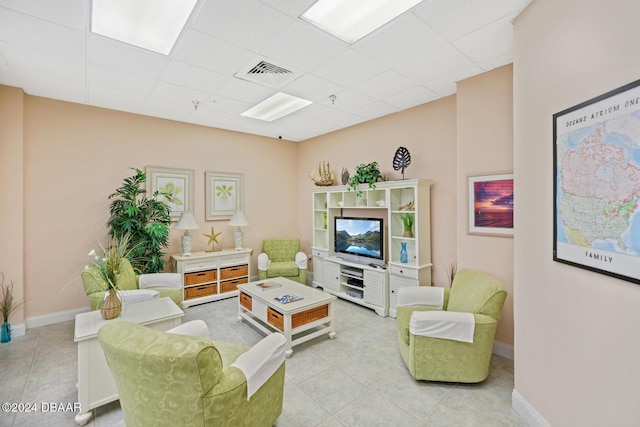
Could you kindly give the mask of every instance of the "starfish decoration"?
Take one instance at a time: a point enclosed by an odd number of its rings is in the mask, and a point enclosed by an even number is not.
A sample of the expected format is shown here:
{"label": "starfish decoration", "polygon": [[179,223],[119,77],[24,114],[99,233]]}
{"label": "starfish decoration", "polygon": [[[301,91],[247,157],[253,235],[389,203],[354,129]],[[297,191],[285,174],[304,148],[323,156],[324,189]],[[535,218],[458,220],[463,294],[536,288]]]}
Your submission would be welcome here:
{"label": "starfish decoration", "polygon": [[215,246],[215,243],[219,243],[217,239],[218,236],[222,234],[222,232],[215,233],[214,228],[213,226],[211,229],[211,233],[209,234],[203,233],[204,236],[209,238],[207,245],[212,244],[212,250]]}

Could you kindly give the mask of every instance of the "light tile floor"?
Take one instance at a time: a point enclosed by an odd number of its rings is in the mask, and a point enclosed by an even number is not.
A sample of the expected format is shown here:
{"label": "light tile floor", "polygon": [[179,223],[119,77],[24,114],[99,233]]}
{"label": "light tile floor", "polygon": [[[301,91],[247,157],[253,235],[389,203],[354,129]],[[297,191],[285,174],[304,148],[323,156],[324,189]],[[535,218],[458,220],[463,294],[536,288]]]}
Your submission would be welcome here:
{"label": "light tile floor", "polygon": [[[513,387],[513,361],[497,356],[492,357],[490,377],[482,384],[470,385],[416,381],[410,376],[399,355],[396,343],[395,319],[378,317],[373,311],[339,299],[336,304],[336,339],[320,337],[295,347],[292,357],[286,361],[286,375],[283,413],[276,423],[276,427],[339,426],[444,426],[448,427],[465,426],[495,427],[502,426],[527,426],[511,407],[511,394]],[[0,345],[0,402],[48,403],[69,404],[77,401],[77,352],[73,337],[74,322],[70,321],[44,327],[29,329],[26,335]],[[263,337],[249,325],[237,321],[237,297],[185,309],[184,321],[202,319],[210,326],[211,339],[254,344]],[[74,412],[35,413],[0,413],[0,426],[74,426]],[[93,419],[86,425],[93,427],[125,425],[118,401],[95,409]]]}

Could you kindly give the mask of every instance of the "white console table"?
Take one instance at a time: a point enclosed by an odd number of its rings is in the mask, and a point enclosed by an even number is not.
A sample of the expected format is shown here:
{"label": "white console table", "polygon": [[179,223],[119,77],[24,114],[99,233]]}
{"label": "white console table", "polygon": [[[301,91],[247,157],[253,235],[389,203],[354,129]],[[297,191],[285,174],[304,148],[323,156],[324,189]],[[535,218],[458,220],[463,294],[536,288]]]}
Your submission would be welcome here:
{"label": "white console table", "polygon": [[[79,425],[85,425],[91,417],[92,409],[118,399],[116,387],[97,337],[98,329],[110,321],[102,318],[99,310],[77,314],[75,321],[74,341],[78,344],[78,400],[82,412],[76,415],[75,420]],[[147,326],[154,329],[164,331],[180,325],[184,313],[169,297],[131,304],[125,304],[119,319]]]}

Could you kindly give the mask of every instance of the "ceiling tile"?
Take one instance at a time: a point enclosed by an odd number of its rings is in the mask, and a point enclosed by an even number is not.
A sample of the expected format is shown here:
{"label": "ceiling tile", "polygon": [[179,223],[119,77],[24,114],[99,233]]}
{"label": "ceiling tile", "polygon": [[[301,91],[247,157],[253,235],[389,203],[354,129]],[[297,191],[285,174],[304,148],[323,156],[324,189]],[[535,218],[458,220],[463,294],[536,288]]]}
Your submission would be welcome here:
{"label": "ceiling tile", "polygon": [[188,105],[192,109],[194,109],[193,101],[195,100],[200,101],[208,98],[209,94],[204,92],[170,84],[163,82],[159,82],[150,94],[148,98],[148,103],[153,103],[157,102],[162,103],[166,102],[175,103],[178,105]]}
{"label": "ceiling tile", "polygon": [[161,81],[202,91],[212,93],[221,87],[224,83],[231,78],[218,73],[178,61],[171,60],[161,76]]}
{"label": "ceiling tile", "polygon": [[311,73],[324,64],[336,58],[349,48],[346,44],[311,25],[297,20],[290,26],[268,46],[263,50],[262,54]]}
{"label": "ceiling tile", "polygon": [[48,0],[3,0],[1,6],[21,12],[75,29],[82,30],[88,27],[87,18],[88,14],[87,10],[90,6],[89,1],[79,0],[58,0],[54,1]]}
{"label": "ceiling tile", "polygon": [[331,82],[344,86],[352,86],[367,80],[384,72],[386,68],[362,54],[353,50],[349,49],[339,56],[313,72],[313,74]]}
{"label": "ceiling tile", "polygon": [[215,96],[221,96],[226,98],[233,99],[254,104],[262,101],[277,92],[273,89],[269,88],[253,83],[236,78],[231,78],[220,88],[216,91]]}
{"label": "ceiling tile", "polygon": [[445,40],[412,14],[408,13],[390,24],[364,38],[353,45],[354,49],[381,63],[385,64],[394,69],[412,64],[416,56],[423,55],[445,44]]}
{"label": "ceiling tile", "polygon": [[404,70],[407,77],[421,83],[429,82],[438,79],[445,79],[460,70],[468,70],[475,69],[477,74],[483,71],[477,66],[467,57],[450,45],[445,45],[424,56],[418,57],[419,67],[409,68]]}
{"label": "ceiling tile", "polygon": [[55,76],[61,79],[68,79],[74,81],[80,80],[84,83],[86,75],[86,70],[85,61],[63,57],[57,55],[26,48],[11,44],[0,42],[0,53],[16,72],[19,81],[22,74],[17,73],[17,69],[28,70],[41,74],[43,73]]}
{"label": "ceiling tile", "polygon": [[235,115],[203,108],[199,108],[191,112],[186,119],[188,122],[197,124],[205,126],[216,127],[220,127],[227,122],[232,119]]}
{"label": "ceiling tile", "polygon": [[506,17],[511,19],[515,15],[514,11],[518,11],[531,0],[432,0],[422,3],[413,9],[413,13],[441,35],[449,40],[453,40],[470,33],[484,26]]}
{"label": "ceiling tile", "polygon": [[422,86],[417,86],[393,95],[385,99],[386,102],[401,109],[406,109],[429,102],[440,98],[440,95]]}
{"label": "ceiling tile", "polygon": [[76,30],[41,19],[36,18],[6,9],[0,7],[0,40],[35,50],[74,59],[85,59],[85,32]]}
{"label": "ceiling tile", "polygon": [[355,86],[354,89],[362,93],[375,98],[385,98],[391,96],[396,93],[401,92],[410,88],[416,86],[416,82],[412,81],[392,70],[389,70],[375,77]]}
{"label": "ceiling tile", "polygon": [[85,78],[77,79],[62,77],[44,72],[39,72],[28,69],[16,69],[16,72],[19,76],[21,85],[27,94],[78,103],[87,103]]}
{"label": "ceiling tile", "polygon": [[89,66],[89,76],[88,80],[90,85],[96,85],[103,88],[109,88],[118,92],[123,92],[132,94],[145,95],[149,93],[155,86],[157,80],[150,79],[116,70],[102,67],[91,64]]}
{"label": "ceiling tile", "polygon": [[458,39],[452,42],[452,45],[473,61],[477,63],[489,60],[493,58],[501,56],[512,51],[513,45],[513,28],[512,24],[508,18],[504,18]]}
{"label": "ceiling tile", "polygon": [[397,107],[381,101],[377,101],[373,103],[357,109],[354,112],[355,114],[372,119],[391,114],[401,110]]}
{"label": "ceiling tile", "polygon": [[325,105],[329,104],[340,110],[349,111],[353,112],[355,110],[359,108],[372,103],[376,101],[375,99],[352,90],[347,89],[336,94],[335,102],[329,101],[324,103]]}
{"label": "ceiling tile", "polygon": [[297,18],[309,9],[317,0],[262,0],[262,2],[269,5],[290,16]]}
{"label": "ceiling tile", "polygon": [[193,23],[193,28],[205,33],[246,49],[258,52],[293,22],[293,18],[280,12],[273,8],[257,0],[246,0],[242,1],[232,0],[209,0],[203,5]]}
{"label": "ceiling tile", "polygon": [[105,87],[97,85],[90,85],[88,99],[90,104],[96,106],[122,111],[135,112],[140,112],[145,103],[146,97],[145,95],[137,94],[127,91],[123,91],[115,90],[111,87]]}
{"label": "ceiling tile", "polygon": [[164,55],[159,54],[100,36],[95,34],[90,34],[88,45],[88,59],[89,63],[116,70],[149,78],[156,78],[161,74],[168,63],[168,57]]}
{"label": "ceiling tile", "polygon": [[185,33],[184,37],[174,49],[173,58],[180,61],[207,69],[225,75],[231,75],[236,72],[253,58],[256,54],[244,49],[236,47],[231,44],[207,35],[201,32],[193,30],[189,30]]}
{"label": "ceiling tile", "polygon": [[324,101],[328,100],[330,95],[344,90],[344,87],[324,80],[311,74],[305,74],[281,89],[286,93],[316,102]]}
{"label": "ceiling tile", "polygon": [[233,114],[240,114],[248,109],[253,104],[223,97],[215,95],[209,98],[206,102],[200,104],[198,110],[203,109]]}

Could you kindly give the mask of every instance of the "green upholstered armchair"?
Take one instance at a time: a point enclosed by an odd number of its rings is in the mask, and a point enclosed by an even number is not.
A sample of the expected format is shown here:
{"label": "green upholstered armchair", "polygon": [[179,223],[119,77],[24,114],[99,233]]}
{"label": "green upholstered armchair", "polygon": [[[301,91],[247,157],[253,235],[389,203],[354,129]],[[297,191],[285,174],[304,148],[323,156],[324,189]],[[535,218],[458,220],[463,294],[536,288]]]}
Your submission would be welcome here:
{"label": "green upholstered armchair", "polygon": [[[481,382],[487,378],[496,330],[506,296],[506,291],[500,282],[484,273],[468,269],[462,269],[455,276],[451,289],[427,287],[400,289],[398,293],[397,321],[398,343],[401,356],[413,377],[419,380],[471,383]],[[439,304],[442,308],[412,302],[407,300],[418,300],[417,293],[441,293]],[[467,338],[451,337],[448,333],[455,330],[459,326],[467,334]]]}
{"label": "green upholstered armchair", "polygon": [[[251,348],[240,344],[213,342],[206,338],[208,331],[203,321],[188,322],[170,331],[164,332],[121,320],[112,320],[98,330],[98,337],[117,388],[125,423],[129,427],[166,426],[271,427],[282,412],[285,371],[285,356],[286,340],[282,334],[271,334]],[[205,333],[187,331],[195,326],[196,331],[204,329]]]}
{"label": "green upholstered armchair", "polygon": [[264,280],[269,278],[284,277],[298,282],[302,284],[306,284],[307,262],[307,255],[299,251],[300,246],[299,239],[267,239],[263,241],[263,251],[258,257],[258,271],[260,280]]}
{"label": "green upholstered armchair", "polygon": [[[135,291],[140,290],[144,290],[149,295],[156,291],[159,297],[169,297],[180,307],[182,307],[182,283],[180,275],[176,273],[157,273],[138,275],[135,274],[133,268],[128,260],[124,259],[120,265],[119,272],[116,279],[116,285],[119,291],[123,291],[128,294],[123,301],[126,303],[128,298],[135,302]],[[104,301],[104,296],[107,289],[107,283],[97,274],[95,265],[82,271],[81,276],[84,288],[90,303],[91,310],[96,310],[101,308]]]}

